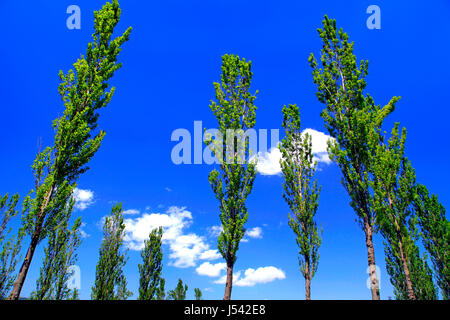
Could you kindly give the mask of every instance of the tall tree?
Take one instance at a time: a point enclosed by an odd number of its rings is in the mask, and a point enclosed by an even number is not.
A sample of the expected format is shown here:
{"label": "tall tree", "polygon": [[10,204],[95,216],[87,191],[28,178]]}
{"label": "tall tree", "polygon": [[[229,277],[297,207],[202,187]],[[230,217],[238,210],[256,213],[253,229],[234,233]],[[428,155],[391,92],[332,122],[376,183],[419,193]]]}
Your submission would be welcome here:
{"label": "tall tree", "polygon": [[252,189],[256,173],[256,163],[249,160],[249,140],[245,132],[255,125],[255,115],[256,107],[254,103],[256,96],[250,93],[251,82],[253,74],[251,70],[251,62],[234,55],[225,54],[222,58],[222,66],[221,83],[214,83],[216,101],[212,101],[210,107],[218,122],[219,128],[219,134],[213,139],[208,135],[206,143],[211,149],[214,155],[220,164],[220,172],[215,169],[209,173],[209,181],[219,203],[221,221],[223,229],[218,239],[218,249],[227,264],[227,273],[224,300],[230,300],[232,290],[233,269],[236,260],[240,242],[245,232],[244,225],[248,218],[245,202]]}
{"label": "tall tree", "polygon": [[128,40],[131,28],[127,29],[122,36],[111,39],[114,29],[120,19],[120,9],[117,0],[110,3],[106,3],[100,11],[94,12],[95,22],[95,30],[92,36],[94,40],[88,44],[86,56],[82,56],[73,66],[76,71],[70,70],[65,76],[61,70],[59,90],[65,109],[62,116],[53,122],[53,127],[55,131],[54,144],[38,154],[32,166],[35,179],[35,187],[25,199],[24,204],[26,211],[23,216],[23,222],[31,238],[29,246],[9,299],[18,299],[36,248],[39,242],[46,238],[53,228],[64,220],[64,208],[73,192],[78,176],[88,170],[87,164],[99,148],[105,135],[105,131],[94,132],[98,125],[97,121],[99,116],[97,110],[106,106],[110,101],[114,92],[114,87],[108,92],[108,81],[121,66],[117,61],[117,57],[121,49],[122,44]]}
{"label": "tall tree", "polygon": [[280,163],[284,179],[283,187],[284,191],[283,196],[289,207],[292,214],[289,214],[289,225],[296,235],[296,242],[299,248],[299,263],[302,274],[305,279],[305,295],[307,300],[311,299],[310,287],[312,278],[313,278],[318,268],[319,256],[318,250],[321,244],[321,237],[318,229],[317,224],[314,220],[319,204],[319,196],[320,190],[313,178],[317,163],[314,159],[312,151],[312,144],[311,135],[301,133],[300,128],[301,123],[299,109],[297,105],[283,106],[283,125],[286,135],[281,144],[280,149],[282,156]]}
{"label": "tall tree", "polygon": [[202,300],[202,293],[200,289],[199,288],[195,288],[194,290],[195,296],[195,300]]}
{"label": "tall tree", "polygon": [[18,214],[18,210],[16,208],[19,198],[19,194],[16,194],[11,197],[7,194],[0,197],[0,274],[0,300],[5,299],[14,282],[16,266],[19,258],[18,256],[20,252],[22,240],[25,234],[24,229],[20,227],[17,234],[9,236],[12,232],[12,227],[7,228],[9,221]]}
{"label": "tall tree", "polygon": [[143,264],[138,265],[140,275],[139,300],[153,300],[156,298],[161,279],[162,267],[162,260],[163,256],[162,251],[162,242],[163,230],[161,226],[157,229],[154,229],[150,232],[149,239],[144,241],[144,247],[141,252],[141,256],[143,260]]}
{"label": "tall tree", "polygon": [[431,195],[425,186],[419,184],[417,188],[417,193],[414,200],[420,228],[423,245],[430,255],[433,265],[435,277],[440,288],[443,298],[447,300],[450,299],[450,222],[446,219],[445,208],[439,201],[436,195]]}
{"label": "tall tree", "polygon": [[384,118],[392,112],[399,98],[395,97],[383,108],[375,104],[373,98],[364,92],[366,85],[365,77],[368,73],[368,61],[362,61],[358,67],[353,50],[353,42],[349,43],[349,37],[341,28],[338,32],[335,21],[325,16],[323,23],[323,29],[318,29],[323,44],[321,52],[321,68],[312,53],[309,58],[309,62],[313,70],[313,80],[318,88],[317,96],[320,102],[327,105],[321,114],[328,132],[334,139],[329,141],[328,151],[331,159],[338,164],[342,173],[342,183],[351,199],[350,204],[357,216],[359,224],[365,234],[365,241],[370,278],[372,299],[379,301],[380,297],[378,277],[376,273],[375,254],[373,243],[373,235],[376,231],[375,213],[373,209],[370,188],[371,177],[368,170],[370,166],[370,152],[369,143],[378,133],[376,129],[381,127]]}
{"label": "tall tree", "polygon": [[81,243],[81,236],[80,232],[81,222],[81,216],[75,221],[71,229],[68,228],[68,222],[75,203],[73,198],[68,205],[66,219],[56,226],[54,230],[49,233],[48,245],[45,249],[45,253],[43,265],[40,270],[40,276],[37,281],[36,291],[32,293],[32,299],[39,300],[63,300],[72,299],[72,297],[77,295],[77,289],[68,287],[68,282],[74,271],[69,270],[71,266],[75,265],[78,258],[76,251]]}
{"label": "tall tree", "polygon": [[400,135],[398,122],[396,123],[392,131],[390,139],[385,143],[383,136],[380,142],[374,141],[375,145],[373,150],[370,170],[373,175],[374,204],[377,222],[385,241],[385,251],[387,270],[390,276],[397,298],[414,300],[419,299],[436,299],[436,292],[433,282],[432,273],[425,259],[420,256],[419,248],[416,244],[417,234],[413,202],[416,192],[416,179],[415,172],[405,154],[406,129],[404,127]]}
{"label": "tall tree", "polygon": [[186,298],[186,293],[188,289],[188,286],[186,285],[183,286],[183,281],[180,279],[179,279],[176,287],[174,290],[170,290],[168,294],[169,298],[173,300],[185,300]]}
{"label": "tall tree", "polygon": [[92,288],[91,299],[96,300],[125,300],[133,294],[127,290],[127,281],[123,272],[123,268],[127,260],[126,252],[124,252],[122,247],[125,234],[125,225],[123,219],[122,204],[120,203],[113,206],[111,215],[105,218],[103,229],[103,239],[99,254],[99,260],[96,267],[96,273],[95,284]]}

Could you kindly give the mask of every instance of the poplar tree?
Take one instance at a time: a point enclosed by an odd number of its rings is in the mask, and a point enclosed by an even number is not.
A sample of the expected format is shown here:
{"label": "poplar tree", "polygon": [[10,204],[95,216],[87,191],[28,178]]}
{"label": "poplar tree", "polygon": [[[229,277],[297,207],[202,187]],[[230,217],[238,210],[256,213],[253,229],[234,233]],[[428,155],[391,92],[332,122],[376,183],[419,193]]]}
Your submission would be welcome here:
{"label": "poplar tree", "polygon": [[301,133],[300,128],[301,123],[299,109],[297,105],[283,106],[283,125],[286,135],[280,146],[280,150],[282,154],[280,161],[281,168],[284,178],[283,186],[284,190],[283,196],[289,207],[291,212],[289,215],[289,224],[296,236],[296,242],[299,248],[299,263],[300,269],[305,280],[305,292],[306,300],[310,300],[311,296],[310,289],[311,281],[317,271],[319,259],[319,255],[318,250],[321,244],[321,237],[316,223],[314,219],[319,205],[319,197],[320,189],[317,184],[313,179],[317,163],[314,159],[312,151],[312,144],[311,135]]}
{"label": "poplar tree", "polygon": [[426,261],[426,257],[421,257],[419,249],[416,243],[418,236],[413,202],[416,194],[416,177],[415,172],[405,154],[406,128],[399,132],[399,124],[396,123],[391,133],[390,139],[386,143],[383,137],[374,147],[371,171],[373,175],[374,203],[377,223],[385,241],[385,253],[387,270],[394,288],[397,299],[423,300],[437,299],[436,292],[433,282],[431,270]]}
{"label": "poplar tree", "polygon": [[194,290],[195,296],[195,300],[202,300],[202,293],[200,289],[199,288],[195,288]]}
{"label": "poplar tree", "polygon": [[218,239],[218,250],[226,261],[227,271],[224,299],[228,301],[231,297],[234,265],[236,261],[240,242],[245,233],[244,225],[248,218],[245,202],[252,189],[256,173],[256,162],[249,161],[250,152],[249,147],[249,140],[246,134],[247,130],[254,127],[256,106],[254,104],[257,92],[255,94],[249,93],[253,74],[251,70],[251,62],[234,55],[225,54],[222,58],[222,66],[221,83],[214,83],[216,101],[211,101],[210,107],[218,122],[218,134],[214,139],[207,135],[206,143],[211,149],[220,166],[220,172],[215,169],[209,173],[209,181],[219,203],[221,224],[223,229]]}
{"label": "poplar tree", "polygon": [[443,298],[446,300],[450,299],[450,222],[446,219],[445,208],[439,201],[436,195],[431,195],[425,186],[419,184],[417,188],[417,193],[414,200],[416,210],[418,218],[418,223],[420,227],[422,241],[425,248],[430,255],[434,270],[434,274],[441,291]]}
{"label": "poplar tree", "polygon": [[186,298],[186,293],[188,289],[188,286],[186,285],[183,286],[183,281],[180,279],[179,279],[176,287],[174,290],[170,290],[168,294],[169,298],[173,300],[185,300]]}
{"label": "poplar tree", "polygon": [[378,277],[376,273],[375,252],[373,244],[373,236],[376,231],[376,220],[370,188],[371,180],[369,171],[370,165],[370,142],[378,136],[377,128],[381,127],[384,118],[392,112],[399,98],[395,97],[384,107],[377,106],[372,97],[364,92],[366,85],[365,77],[368,73],[368,61],[362,61],[358,66],[353,50],[353,42],[349,42],[349,37],[341,28],[338,32],[335,21],[325,16],[323,23],[323,29],[317,29],[323,43],[319,65],[312,53],[309,58],[309,62],[313,70],[313,80],[318,89],[317,94],[318,100],[326,105],[321,114],[330,135],[333,139],[328,141],[328,151],[331,159],[340,167],[342,174],[342,183],[351,199],[350,204],[357,216],[357,220],[365,235],[365,241],[372,299],[379,301],[380,297]]}
{"label": "poplar tree", "polygon": [[7,227],[9,222],[18,214],[18,210],[16,208],[19,198],[19,194],[16,194],[11,197],[7,194],[0,197],[0,274],[0,300],[5,299],[14,283],[16,266],[19,258],[18,256],[20,252],[22,240],[25,234],[23,228],[20,228],[17,234],[11,235],[12,231],[11,227]]}
{"label": "poplar tree", "polygon": [[68,213],[65,220],[55,227],[53,231],[49,233],[48,245],[45,249],[45,254],[43,264],[40,270],[40,275],[36,283],[36,291],[31,294],[32,299],[37,300],[67,300],[77,296],[77,288],[69,288],[68,282],[74,271],[70,271],[70,267],[76,264],[78,257],[76,251],[81,243],[81,236],[80,232],[81,224],[81,216],[75,222],[70,230],[68,226],[68,222],[75,203],[73,198],[67,208]]}
{"label": "poplar tree", "polygon": [[127,281],[123,269],[127,261],[126,253],[123,249],[123,241],[125,234],[125,225],[123,219],[122,204],[120,203],[113,206],[110,216],[106,217],[103,226],[103,239],[99,253],[99,260],[96,267],[96,272],[95,285],[92,287],[91,300],[125,300],[133,294],[127,290]]}
{"label": "poplar tree", "polygon": [[162,239],[163,231],[161,226],[157,229],[153,229],[149,235],[149,239],[144,241],[144,247],[141,252],[141,256],[143,260],[143,264],[138,265],[140,275],[139,300],[153,300],[156,298],[161,280],[162,266],[162,260],[163,256],[162,251]]}
{"label": "poplar tree", "polygon": [[107,91],[109,85],[108,81],[121,66],[117,61],[117,57],[121,50],[122,44],[128,40],[131,28],[127,29],[121,36],[111,40],[114,29],[120,19],[120,9],[117,0],[110,3],[106,3],[100,11],[94,12],[94,26],[93,41],[88,44],[86,56],[82,56],[73,64],[74,70],[69,70],[65,75],[60,71],[60,79],[59,90],[65,109],[62,116],[53,122],[53,127],[55,131],[54,144],[39,152],[32,166],[32,170],[35,178],[35,185],[24,201],[23,223],[30,238],[30,243],[9,299],[18,299],[37,246],[64,218],[64,209],[75,188],[77,177],[89,169],[87,164],[99,148],[105,135],[104,131],[95,132],[98,126],[99,109],[107,106],[113,96],[114,88]]}

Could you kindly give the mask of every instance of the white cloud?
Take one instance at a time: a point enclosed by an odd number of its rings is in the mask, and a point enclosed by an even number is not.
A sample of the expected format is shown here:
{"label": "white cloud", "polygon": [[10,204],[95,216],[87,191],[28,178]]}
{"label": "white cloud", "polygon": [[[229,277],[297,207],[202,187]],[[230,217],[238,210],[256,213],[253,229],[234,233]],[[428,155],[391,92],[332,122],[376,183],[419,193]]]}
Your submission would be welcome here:
{"label": "white cloud", "polygon": [[[258,156],[257,169],[258,173],[265,175],[277,175],[281,173],[280,160],[282,156],[280,151],[278,147],[273,147],[267,152],[258,152],[257,158]],[[311,136],[312,146],[312,151],[314,155],[314,160],[319,163],[323,163],[328,165],[332,162],[328,155],[327,148],[327,142],[331,139],[335,139],[322,132],[309,128],[308,128],[304,130],[303,129],[302,134],[306,133]]]}
{"label": "white cloud", "polygon": [[140,211],[136,209],[126,209],[128,210],[124,210],[123,213],[125,215],[136,215],[140,213]]}
{"label": "white cloud", "polygon": [[208,232],[210,236],[215,237],[219,237],[221,232],[222,232],[223,228],[221,225],[216,225],[208,228]]}
{"label": "white cloud", "polygon": [[222,271],[226,270],[226,263],[220,263],[212,264],[208,262],[205,262],[202,264],[197,268],[196,267],[196,272],[200,275],[202,275],[212,277],[218,277]]}
{"label": "white cloud", "polygon": [[202,253],[199,258],[199,259],[204,260],[215,260],[221,258],[222,256],[218,251],[217,249],[210,249],[212,250],[207,250]]}
{"label": "white cloud", "polygon": [[[261,267],[257,269],[249,268],[244,272],[244,276],[241,278],[242,271],[236,272],[233,276],[233,286],[251,287],[257,284],[263,284],[275,281],[276,280],[281,280],[286,278],[286,274],[282,270],[272,266],[266,267]],[[213,283],[220,284],[225,284],[226,280],[226,274],[220,278]]]}
{"label": "white cloud", "polygon": [[126,234],[124,240],[127,247],[133,250],[141,250],[144,246],[144,242],[148,237],[151,230],[159,227],[163,227],[163,242],[169,245],[170,252],[169,255],[171,265],[182,268],[190,267],[194,267],[198,260],[214,260],[221,257],[216,250],[211,249],[203,237],[193,233],[184,234],[184,229],[188,228],[193,222],[192,214],[183,207],[178,207],[172,206],[164,213],[145,213],[139,217],[125,219],[124,222],[126,226]]}
{"label": "white cloud", "polygon": [[281,157],[281,153],[278,147],[273,147],[267,152],[258,152],[257,159],[258,157],[258,161],[256,166],[257,172],[263,175],[276,175],[281,173],[280,161]]}
{"label": "white cloud", "polygon": [[81,226],[80,227],[80,234],[82,238],[86,238],[90,237],[90,234],[87,234],[83,229],[86,225],[86,223],[82,222]]}
{"label": "white cloud", "polygon": [[73,196],[76,201],[75,206],[75,208],[80,210],[84,210],[93,203],[94,195],[93,191],[87,189],[83,189],[75,188],[73,192]]}
{"label": "white cloud", "polygon": [[247,236],[251,238],[260,239],[262,238],[262,229],[259,227],[254,227],[254,228],[247,230],[246,235]]}
{"label": "white cloud", "polygon": [[171,188],[167,187],[165,187],[165,189],[167,192],[171,192],[173,190]]}
{"label": "white cloud", "polygon": [[[227,275],[226,274],[224,275],[218,279],[213,282],[216,284],[225,284],[226,282]],[[233,285],[235,285],[236,280],[240,277],[241,273],[241,271],[237,271],[239,272],[233,273]]]}

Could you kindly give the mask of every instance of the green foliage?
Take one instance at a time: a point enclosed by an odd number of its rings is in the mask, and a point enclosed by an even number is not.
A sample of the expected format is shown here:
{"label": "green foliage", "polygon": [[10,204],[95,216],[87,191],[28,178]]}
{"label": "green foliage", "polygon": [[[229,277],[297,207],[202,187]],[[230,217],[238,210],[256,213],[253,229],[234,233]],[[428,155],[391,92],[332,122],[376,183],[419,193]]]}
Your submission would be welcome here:
{"label": "green foliage", "polygon": [[423,244],[430,255],[433,264],[434,272],[438,284],[441,289],[442,297],[447,300],[450,299],[450,224],[445,215],[445,208],[438,200],[437,195],[430,195],[426,187],[422,185],[418,185],[417,189],[417,193],[414,200],[416,210],[418,218],[418,223],[420,227]]}
{"label": "green foliage", "polygon": [[81,223],[81,216],[77,219],[71,229],[68,228],[68,221],[71,215],[75,201],[73,198],[67,207],[66,219],[49,234],[48,244],[45,250],[45,255],[43,265],[40,270],[40,275],[37,281],[36,287],[36,291],[31,294],[31,298],[35,300],[65,300],[72,299],[77,296],[77,289],[72,289],[68,287],[68,281],[72,274],[69,268],[77,263],[78,256],[76,251],[81,243],[81,237],[80,233]]}
{"label": "green foliage", "polygon": [[195,288],[194,290],[195,296],[195,300],[202,300],[202,293],[200,289],[199,288]]}
{"label": "green foliage", "polygon": [[[319,197],[320,189],[317,185],[317,181],[312,181],[317,163],[314,159],[312,151],[312,144],[311,137],[307,134],[302,134],[300,128],[301,123],[299,109],[297,105],[283,106],[283,125],[286,135],[280,146],[280,151],[282,155],[280,163],[284,178],[283,186],[284,190],[283,196],[289,207],[292,214],[289,214],[289,225],[296,235],[296,242],[299,248],[299,262],[300,268],[305,280],[311,280],[318,268],[319,256],[318,250],[321,244],[321,239],[317,225],[314,220],[319,204]],[[307,297],[309,300],[309,284],[307,284]]]}
{"label": "green foliage", "polygon": [[185,300],[186,298],[186,293],[188,289],[188,286],[186,285],[183,286],[183,283],[181,279],[179,279],[176,287],[174,290],[170,290],[168,294],[170,300]]}
{"label": "green foliage", "polygon": [[161,226],[157,229],[154,229],[150,232],[149,239],[145,241],[144,248],[141,252],[141,256],[143,260],[143,264],[138,264],[140,276],[139,300],[153,300],[156,298],[161,279],[162,267],[162,260],[163,256],[162,251],[162,239],[163,231]]}
{"label": "green foliage", "polygon": [[400,135],[398,122],[392,130],[391,136],[387,143],[382,140],[373,147],[371,166],[371,171],[374,177],[372,185],[374,190],[374,206],[378,225],[385,240],[385,251],[387,270],[390,275],[397,299],[424,299],[428,300],[437,298],[432,278],[431,270],[426,262],[426,258],[421,256],[415,240],[417,236],[414,207],[413,202],[417,191],[415,172],[405,154],[406,129],[404,127]]}
{"label": "green foliage", "polygon": [[165,279],[161,277],[160,276],[159,287],[157,288],[156,295],[156,300],[164,300],[166,299],[165,286]]}
{"label": "green foliage", "polygon": [[342,182],[351,199],[351,206],[361,220],[365,220],[372,226],[375,221],[371,210],[370,179],[368,170],[370,163],[370,142],[378,139],[377,129],[381,126],[384,118],[392,112],[399,98],[395,97],[383,108],[375,104],[373,98],[364,92],[366,85],[365,77],[368,73],[368,61],[361,61],[359,67],[356,62],[356,57],[353,53],[353,42],[349,43],[349,36],[341,30],[337,30],[335,21],[325,16],[323,23],[323,29],[318,30],[323,42],[321,59],[322,65],[321,69],[312,53],[309,59],[310,64],[313,69],[314,82],[318,87],[317,96],[320,102],[326,104],[326,108],[322,111],[321,115],[330,134],[335,140],[329,140],[329,156],[340,166],[343,176]]}
{"label": "green foliage", "polygon": [[128,40],[131,28],[127,29],[122,35],[114,39],[111,38],[120,17],[120,9],[117,0],[110,3],[106,3],[100,11],[94,12],[95,22],[95,29],[92,35],[93,41],[88,44],[86,56],[81,56],[74,65],[74,70],[69,70],[65,75],[60,71],[60,82],[58,90],[63,102],[65,109],[62,116],[53,122],[55,133],[53,146],[46,148],[38,154],[32,166],[33,173],[35,178],[35,187],[25,199],[24,204],[23,224],[27,232],[31,237],[31,242],[13,291],[10,298],[18,299],[24,281],[37,244],[44,239],[65,219],[65,207],[75,188],[77,177],[89,169],[87,164],[97,151],[105,135],[104,131],[95,132],[99,115],[97,111],[107,105],[110,101],[114,92],[114,87],[107,91],[109,85],[108,81],[121,66],[117,61],[117,57],[121,50],[122,44]]}
{"label": "green foliage", "polygon": [[105,218],[103,229],[103,239],[100,250],[99,259],[96,269],[96,275],[95,284],[92,288],[91,299],[96,300],[125,300],[133,294],[126,289],[127,281],[123,272],[123,268],[127,261],[126,252],[124,252],[122,247],[125,234],[125,225],[123,221],[122,204],[120,203],[112,207],[111,215]]}
{"label": "green foliage", "polygon": [[217,101],[212,101],[210,107],[217,119],[219,126],[220,137],[213,140],[209,137],[206,142],[210,147],[215,156],[220,162],[220,172],[216,170],[211,171],[209,175],[209,181],[220,204],[220,218],[223,228],[218,240],[218,249],[229,266],[234,265],[240,241],[245,233],[244,225],[248,217],[245,202],[252,189],[256,173],[256,164],[249,162],[248,158],[250,154],[248,140],[244,132],[255,125],[255,108],[254,101],[257,97],[249,92],[253,74],[251,70],[251,63],[239,58],[238,56],[225,54],[222,58],[222,66],[221,83],[214,83]]}
{"label": "green foliage", "polygon": [[0,277],[0,300],[5,299],[14,282],[16,265],[19,257],[18,257],[21,247],[21,243],[24,235],[25,235],[24,231],[21,227],[17,234],[8,237],[12,231],[11,227],[7,229],[7,226],[11,219],[18,214],[16,207],[20,196],[16,194],[9,198],[8,194],[5,195],[0,197]]}

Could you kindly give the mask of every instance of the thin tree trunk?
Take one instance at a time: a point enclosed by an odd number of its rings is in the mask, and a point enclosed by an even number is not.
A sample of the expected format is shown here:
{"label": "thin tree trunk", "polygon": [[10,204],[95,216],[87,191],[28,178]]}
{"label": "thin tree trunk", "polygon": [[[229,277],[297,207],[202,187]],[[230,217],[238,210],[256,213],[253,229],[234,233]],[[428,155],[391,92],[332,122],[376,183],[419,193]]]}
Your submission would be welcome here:
{"label": "thin tree trunk", "polygon": [[308,275],[305,279],[305,292],[306,292],[305,294],[306,300],[311,300],[311,296],[310,289],[311,280]]}
{"label": "thin tree trunk", "polygon": [[372,300],[380,300],[379,281],[376,272],[375,256],[372,237],[373,233],[373,227],[369,223],[367,219],[364,219],[364,228],[366,239],[366,243],[368,259],[368,263],[370,279],[370,288],[372,296]]}
{"label": "thin tree trunk", "polygon": [[403,245],[400,239],[399,240],[399,249],[403,268],[405,276],[405,280],[407,288],[408,299],[411,300],[416,300],[416,298],[411,280],[409,268],[407,263],[403,247]]}
{"label": "thin tree trunk", "polygon": [[305,285],[305,296],[306,300],[311,300],[310,291],[311,278],[310,274],[309,257],[307,256],[305,256],[305,267],[304,271]]}
{"label": "thin tree trunk", "polygon": [[29,269],[36,248],[38,244],[42,229],[45,217],[44,215],[44,211],[48,204],[50,200],[51,195],[53,194],[53,190],[54,186],[52,185],[51,189],[48,192],[41,207],[38,221],[35,227],[27,253],[18,275],[16,280],[12,291],[8,299],[11,300],[18,300]]}
{"label": "thin tree trunk", "polygon": [[23,262],[19,273],[16,280],[12,291],[9,297],[9,300],[18,300],[25,280],[32,260],[34,253],[38,243],[39,235],[36,231],[32,238],[25,258]]}
{"label": "thin tree trunk", "polygon": [[227,262],[227,276],[226,281],[225,294],[223,300],[230,300],[231,298],[232,287],[233,277],[233,271],[234,265],[232,264],[228,264]]}

